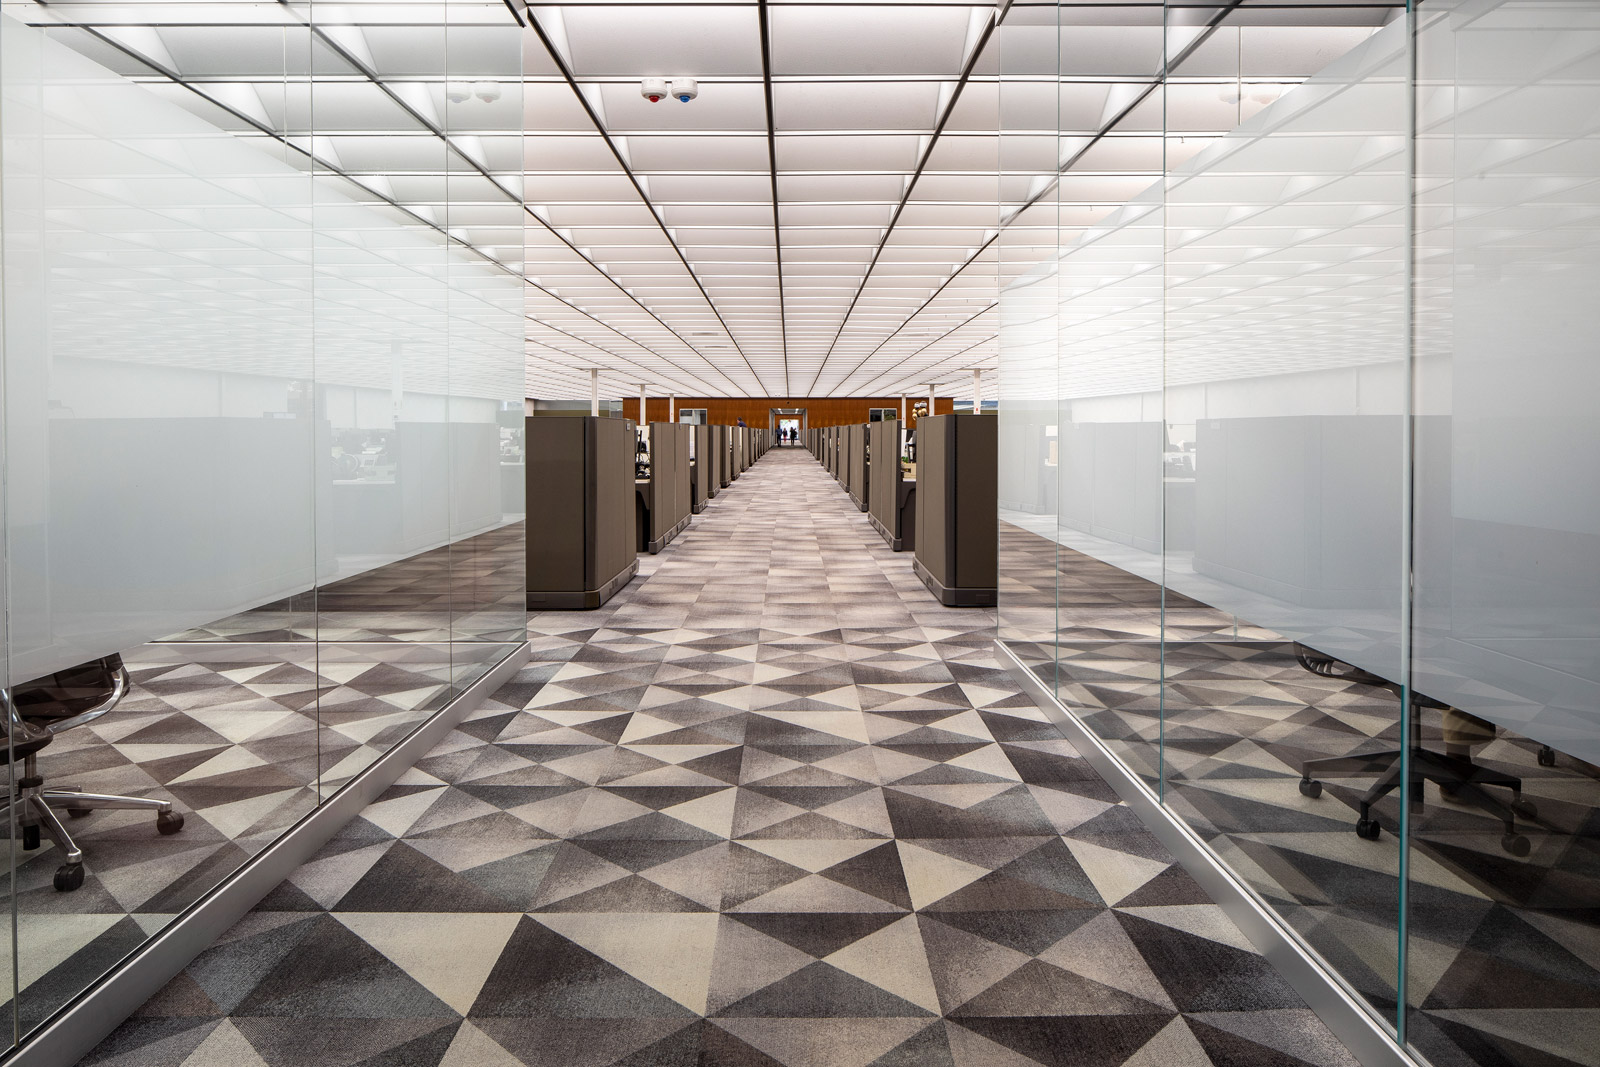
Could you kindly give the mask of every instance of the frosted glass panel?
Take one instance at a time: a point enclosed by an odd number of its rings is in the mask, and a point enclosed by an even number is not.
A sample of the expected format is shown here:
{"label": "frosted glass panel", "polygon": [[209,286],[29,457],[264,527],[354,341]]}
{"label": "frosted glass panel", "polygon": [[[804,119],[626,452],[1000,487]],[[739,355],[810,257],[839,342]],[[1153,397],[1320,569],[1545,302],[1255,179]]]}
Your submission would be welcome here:
{"label": "frosted glass panel", "polygon": [[12,671],[19,679],[39,676],[305,590],[313,581],[310,492],[311,423],[300,403],[312,374],[305,175],[137,87],[38,32],[8,20],[0,33],[5,49],[6,415]]}
{"label": "frosted glass panel", "polygon": [[[445,120],[446,39],[456,32],[483,106],[461,123],[477,132],[520,128],[522,33],[501,4],[375,9],[374,18],[410,20],[385,39],[408,38],[429,76],[389,76],[387,95],[351,9],[228,5],[226,33],[215,26],[221,6],[179,5],[140,11],[171,21],[101,38],[53,24],[59,8],[11,8],[42,27],[0,18],[4,265],[4,661],[0,675],[27,721],[75,720],[59,734],[13,736],[7,755],[29,781],[8,904],[16,910],[18,990],[6,1006],[25,1035],[246,862],[524,640],[520,422],[522,409],[521,206],[506,186],[438,179],[435,203],[399,206],[381,169],[459,170],[476,134],[455,145]],[[344,174],[334,134],[363,165],[359,182]],[[73,802],[82,792],[118,795],[111,811]],[[446,32],[445,16],[476,25]]]}
{"label": "frosted glass panel", "polygon": [[1002,458],[998,478],[1000,551],[998,580],[1004,591],[998,611],[1000,636],[1050,688],[1054,688],[1056,606],[1054,522],[1055,502],[1055,261],[1059,238],[1058,214],[1050,181],[1057,158],[1054,95],[1059,62],[1059,30],[1054,9],[1042,8],[1020,13],[998,30],[1000,63],[1010,76],[998,85],[1000,124],[998,191],[1004,227],[996,241],[1002,290],[1000,336],[1010,361],[999,383],[998,428]]}
{"label": "frosted glass panel", "polygon": [[1452,1],[1430,6],[1418,49],[1427,77],[1424,83],[1419,165],[1427,182],[1418,234],[1426,296],[1418,396],[1425,425],[1418,450],[1417,574],[1417,685],[1434,695],[1592,763],[1600,763],[1600,503],[1593,457],[1600,448],[1600,359],[1600,308],[1592,297],[1600,277],[1600,192],[1595,185],[1593,116],[1600,105],[1600,14],[1585,5],[1463,4]]}
{"label": "frosted glass panel", "polygon": [[1414,961],[1407,1037],[1434,1062],[1588,1063],[1597,1055],[1591,1021],[1600,1010],[1600,959],[1586,949],[1600,938],[1595,913],[1600,787],[1600,486],[1592,458],[1600,447],[1600,313],[1594,297],[1600,278],[1600,197],[1595,115],[1600,112],[1600,12],[1591,4],[1445,2],[1421,8],[1418,37],[1418,338],[1416,419],[1413,686],[1449,708],[1428,711],[1411,760],[1416,767],[1441,764],[1476,783],[1449,796],[1428,789],[1410,824],[1414,871],[1438,863],[1460,880],[1445,908],[1419,872],[1413,891],[1432,906],[1413,909],[1407,955]]}
{"label": "frosted glass panel", "polygon": [[1405,24],[1401,21],[1379,31],[1176,168],[1167,180],[1164,414],[1166,424],[1163,685],[1165,798],[1389,1023],[1395,1019],[1400,970],[1399,791],[1371,790],[1400,764],[1405,722],[1401,704],[1406,443],[1409,62]]}
{"label": "frosted glass panel", "polygon": [[[22,847],[15,852],[17,1028],[24,1035],[316,805],[316,647],[295,619],[314,583],[310,177],[286,163],[283,143],[234,137],[84,57],[47,32],[0,17],[4,261],[6,542],[11,696],[31,729],[103,706],[104,714],[38,742],[13,737],[12,771],[42,780],[42,789],[112,794],[143,808],[93,809],[71,819],[41,791],[18,805]],[[282,71],[306,38],[277,26],[262,33]],[[283,74],[260,82],[259,99],[279,108]]]}

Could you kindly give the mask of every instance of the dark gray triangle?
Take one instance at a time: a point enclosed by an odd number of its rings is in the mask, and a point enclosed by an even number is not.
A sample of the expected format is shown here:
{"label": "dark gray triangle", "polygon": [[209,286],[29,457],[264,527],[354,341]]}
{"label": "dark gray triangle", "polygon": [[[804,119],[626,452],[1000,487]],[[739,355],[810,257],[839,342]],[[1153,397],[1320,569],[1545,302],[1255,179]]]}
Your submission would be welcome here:
{"label": "dark gray triangle", "polygon": [[634,1053],[613,1062],[609,1067],[700,1067],[701,1059],[702,1031],[706,1024],[698,1021]]}
{"label": "dark gray triangle", "polygon": [[1037,955],[1097,915],[1103,913],[1101,909],[1053,910],[945,911],[936,905],[922,910],[947,925],[1031,955]]}
{"label": "dark gray triangle", "polygon": [[716,1014],[722,1017],[790,1018],[825,1018],[918,1017],[932,1014],[920,1007],[823,962],[816,962],[734,1003]]}
{"label": "dark gray triangle", "polygon": [[868,850],[820,872],[823,877],[909,910],[912,906],[897,847],[892,840],[883,845]]}
{"label": "dark gray triangle", "polygon": [[708,1022],[703,1029],[701,1041],[701,1058],[697,1067],[787,1067],[783,1063],[765,1054],[724,1030]]}
{"label": "dark gray triangle", "polygon": [[[1214,1064],[1248,1064],[1252,1067],[1312,1067],[1308,1061],[1255,1042],[1189,1017],[1185,1022]],[[1553,1058],[1548,1061],[1551,1066],[1570,1062]],[[1518,1064],[1532,1061],[1525,1061],[1518,1057]]]}
{"label": "dark gray triangle", "polygon": [[552,904],[536,909],[541,912],[600,912],[623,913],[660,912],[704,912],[710,909],[638,875],[629,876],[563,899]]}
{"label": "dark gray triangle", "polygon": [[630,1020],[694,1018],[693,1012],[527,916],[522,917],[479,994],[470,1014],[474,1017],[553,1018]]}
{"label": "dark gray triangle", "polygon": [[442,1060],[461,1025],[459,1021],[452,1021],[431,1032],[404,1042],[392,1048],[356,1062],[350,1067],[416,1067],[423,1064],[437,1064]]}
{"label": "dark gray triangle", "polygon": [[1035,959],[949,1013],[953,1017],[1053,1015],[1069,1004],[1073,1014],[1116,1015],[1157,1013],[1168,1019],[1174,1014],[1171,1010],[1085,977]]}
{"label": "dark gray triangle", "polygon": [[190,963],[185,971],[216,1004],[224,1014],[231,1013],[246,996],[314,929],[322,928],[323,911],[318,907],[316,917],[296,920],[254,935],[220,943],[207,950]]}
{"label": "dark gray triangle", "polygon": [[873,1061],[867,1067],[956,1067],[943,1022],[935,1022],[895,1048]]}
{"label": "dark gray triangle", "polygon": [[480,888],[464,875],[456,873],[401,841],[394,844],[339,901],[334,910],[378,912],[498,912],[508,910],[505,902]]}
{"label": "dark gray triangle", "polygon": [[905,917],[896,913],[786,913],[730,913],[727,917],[820,959]]}
{"label": "dark gray triangle", "polygon": [[724,839],[715,834],[657,812],[645,815],[583,834],[573,839],[581,841],[602,840],[681,840],[714,843]]}
{"label": "dark gray triangle", "polygon": [[[1128,913],[1113,911],[1122,927],[1157,976],[1179,1010],[1185,1012],[1231,1011],[1302,1007],[1303,1002],[1276,970],[1260,955],[1181,931]],[[1176,958],[1190,961],[1185,967],[1174,967],[1166,962]]]}
{"label": "dark gray triangle", "polygon": [[[1172,1013],[1159,1015],[991,1017],[961,1019],[959,1025],[1023,1056],[1050,1067],[1117,1067],[1141,1048],[1171,1020]],[[1253,1064],[1254,1060],[1216,1060],[1220,1064]]]}
{"label": "dark gray triangle", "polygon": [[1119,908],[1205,904],[1215,903],[1211,897],[1188,872],[1175,865],[1150,880],[1131,894],[1116,902]]}
{"label": "dark gray triangle", "polygon": [[676,840],[622,840],[588,839],[575,842],[586,851],[635,873],[669,862],[711,847],[707,842]]}
{"label": "dark gray triangle", "polygon": [[326,916],[311,920],[311,928],[237,1006],[234,1014],[253,1017],[299,1017],[373,1019],[457,1018],[456,1013],[371,945],[333,918]]}

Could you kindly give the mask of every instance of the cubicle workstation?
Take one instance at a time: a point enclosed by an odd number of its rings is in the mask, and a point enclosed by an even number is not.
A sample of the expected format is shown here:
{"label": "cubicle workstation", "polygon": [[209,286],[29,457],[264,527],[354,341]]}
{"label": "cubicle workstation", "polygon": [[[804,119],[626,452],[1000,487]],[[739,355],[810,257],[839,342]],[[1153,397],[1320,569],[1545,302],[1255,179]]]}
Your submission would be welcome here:
{"label": "cubicle workstation", "polygon": [[955,414],[922,418],[918,423],[917,460],[916,529],[914,571],[939,601],[950,607],[994,606],[997,596],[997,536],[998,420],[991,415]]}
{"label": "cubicle workstation", "polygon": [[709,426],[702,424],[691,427],[691,454],[690,459],[691,481],[691,511],[695,514],[703,513],[709,500],[714,497],[717,490],[710,444],[711,436]]}
{"label": "cubicle workstation", "polygon": [[852,503],[863,512],[869,510],[869,491],[871,471],[869,459],[868,436],[868,423],[845,427],[845,436],[847,441],[844,484]]}
{"label": "cubicle workstation", "polygon": [[868,489],[869,521],[895,552],[915,549],[915,512],[916,481],[905,477],[900,454],[900,424],[894,420],[868,424],[870,465]]}
{"label": "cubicle workstation", "polygon": [[724,425],[711,425],[711,444],[716,473],[715,483],[719,489],[726,489],[736,476],[732,469],[731,458],[731,427]]}
{"label": "cubicle workstation", "polygon": [[528,444],[527,499],[538,502],[539,520],[528,525],[526,602],[529,610],[586,610],[600,607],[633,578],[638,568],[635,535],[635,424],[630,420],[599,417],[530,417],[525,424]]}
{"label": "cubicle workstation", "polygon": [[647,430],[650,463],[648,476],[635,480],[636,551],[657,554],[689,524],[692,513],[688,455],[691,426],[679,423],[652,423]]}

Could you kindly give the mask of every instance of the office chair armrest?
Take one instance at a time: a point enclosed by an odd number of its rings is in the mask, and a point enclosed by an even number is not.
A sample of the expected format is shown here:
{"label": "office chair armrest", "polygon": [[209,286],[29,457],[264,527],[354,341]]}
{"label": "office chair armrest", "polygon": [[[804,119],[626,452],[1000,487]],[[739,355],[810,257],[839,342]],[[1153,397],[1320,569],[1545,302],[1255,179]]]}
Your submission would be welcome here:
{"label": "office chair armrest", "polygon": [[130,685],[130,679],[125,666],[119,665],[112,674],[112,689],[105,699],[91,708],[70,717],[51,721],[43,728],[52,736],[93,721],[109,712],[123,699]]}

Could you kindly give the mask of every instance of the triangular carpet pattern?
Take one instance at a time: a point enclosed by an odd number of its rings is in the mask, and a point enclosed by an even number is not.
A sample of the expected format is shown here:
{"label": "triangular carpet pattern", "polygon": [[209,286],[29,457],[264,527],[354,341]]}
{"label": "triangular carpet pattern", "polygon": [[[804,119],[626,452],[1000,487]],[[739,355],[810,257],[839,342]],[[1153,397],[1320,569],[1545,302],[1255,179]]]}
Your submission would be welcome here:
{"label": "triangular carpet pattern", "polygon": [[330,846],[161,992],[86,1059],[86,1064],[475,1065],[543,1067],[934,1067],[1355,1065],[1351,1058],[1181,870],[1120,810],[1107,788],[1001,672],[992,654],[993,612],[940,608],[807,453],[776,450],[724,490],[675,544],[643,561],[645,576],[599,611],[533,617],[534,662]]}

